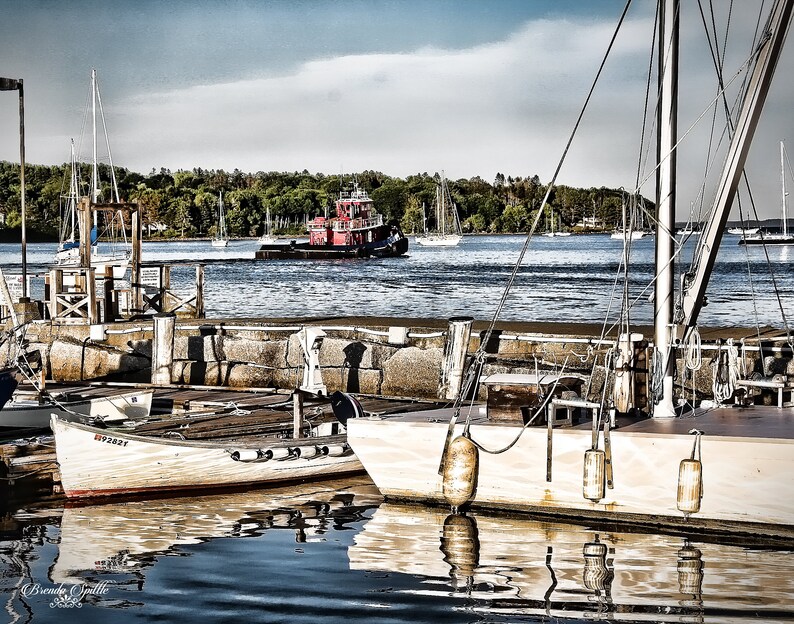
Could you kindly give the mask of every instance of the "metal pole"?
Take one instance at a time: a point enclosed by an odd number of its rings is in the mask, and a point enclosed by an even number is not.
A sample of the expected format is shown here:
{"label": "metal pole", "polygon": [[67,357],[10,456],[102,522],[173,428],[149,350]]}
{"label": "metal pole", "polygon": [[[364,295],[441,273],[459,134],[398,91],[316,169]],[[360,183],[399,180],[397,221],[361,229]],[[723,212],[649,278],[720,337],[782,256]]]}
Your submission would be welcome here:
{"label": "metal pole", "polygon": [[22,297],[27,302],[28,293],[27,286],[27,267],[26,244],[26,196],[25,173],[25,143],[24,120],[24,104],[23,79],[18,79],[19,103],[20,131],[20,161],[21,165],[20,170],[21,198],[21,245],[22,267]]}
{"label": "metal pole", "polygon": [[678,82],[679,0],[666,0],[660,4],[660,17],[659,76],[661,95],[658,116],[658,129],[657,156],[659,164],[657,175],[656,281],[654,302],[655,310],[655,348],[659,364],[663,371],[662,391],[657,404],[653,408],[653,418],[667,418],[676,416],[673,400],[675,359],[672,332],[674,301],[674,290],[673,241],[671,235],[675,230],[676,192],[676,157]]}
{"label": "metal pole", "polygon": [[19,94],[20,155],[21,219],[21,246],[22,268],[22,295],[23,301],[27,301],[27,271],[26,248],[26,203],[25,180],[25,156],[24,123],[24,102],[23,79],[0,78],[0,91],[10,91],[17,90]]}

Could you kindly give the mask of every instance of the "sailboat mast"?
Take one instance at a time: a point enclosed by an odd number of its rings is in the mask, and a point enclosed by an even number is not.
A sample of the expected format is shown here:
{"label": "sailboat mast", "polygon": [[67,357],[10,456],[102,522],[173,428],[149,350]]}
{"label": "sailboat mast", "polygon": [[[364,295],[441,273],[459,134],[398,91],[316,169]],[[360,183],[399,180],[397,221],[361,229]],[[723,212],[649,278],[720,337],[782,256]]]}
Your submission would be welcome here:
{"label": "sailboat mast", "polygon": [[440,202],[439,209],[440,213],[439,234],[443,236],[446,234],[446,209],[445,186],[445,181],[444,172],[442,169],[441,175]]}
{"label": "sailboat mast", "polygon": [[781,172],[781,184],[782,196],[781,200],[782,220],[782,232],[784,237],[788,236],[787,223],[787,214],[786,197],[787,197],[785,181],[785,148],[784,143],[781,139],[780,144]]}
{"label": "sailboat mast", "polygon": [[70,177],[70,188],[68,204],[70,215],[70,234],[69,241],[75,242],[76,214],[78,199],[78,189],[76,163],[74,140],[71,138],[70,153],[71,174]]}
{"label": "sailboat mast", "polygon": [[700,238],[702,247],[708,250],[686,276],[681,297],[681,316],[682,336],[697,324],[698,315],[704,304],[706,289],[719,249],[723,231],[740,181],[751,142],[761,114],[786,37],[794,6],[794,0],[776,0],[770,11],[766,32],[757,52],[754,69],[749,81],[739,117],[735,125],[735,131],[725,160],[725,164],[715,197],[711,218],[704,228]]}
{"label": "sailboat mast", "polygon": [[660,104],[658,109],[657,176],[656,278],[654,304],[654,330],[657,365],[661,367],[663,377],[661,387],[657,387],[656,404],[653,408],[653,418],[667,418],[676,416],[673,401],[674,381],[673,372],[675,362],[672,331],[674,303],[674,252],[671,234],[675,227],[676,191],[676,155],[678,82],[679,22],[680,0],[663,0],[659,5],[659,26],[660,30],[659,61]]}
{"label": "sailboat mast", "polygon": [[97,139],[96,116],[96,70],[92,67],[91,77],[92,99],[92,184],[91,199],[93,203],[97,203],[99,194],[97,159]]}

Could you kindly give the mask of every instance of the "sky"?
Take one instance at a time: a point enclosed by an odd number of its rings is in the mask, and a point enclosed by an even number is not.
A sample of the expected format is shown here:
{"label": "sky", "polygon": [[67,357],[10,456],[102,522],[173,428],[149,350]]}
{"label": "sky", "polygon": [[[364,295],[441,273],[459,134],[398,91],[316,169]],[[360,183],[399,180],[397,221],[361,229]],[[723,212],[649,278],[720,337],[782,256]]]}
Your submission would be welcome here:
{"label": "sky", "polygon": [[[37,164],[60,164],[69,160],[69,139],[75,138],[81,159],[90,160],[90,121],[85,117],[92,68],[96,69],[114,164],[146,174],[153,169],[208,169],[345,173],[371,169],[395,176],[444,170],[448,178],[538,175],[544,183],[551,179],[625,4],[624,0],[135,0],[0,0],[0,76],[25,80],[26,161]],[[634,188],[638,178],[647,180],[643,193],[654,196],[648,156],[641,155],[640,143],[655,1],[634,1],[557,180],[564,185]],[[698,201],[707,161],[703,148],[709,143],[712,116],[709,105],[716,95],[712,62],[703,43],[703,24],[695,2],[683,2],[681,42],[680,132],[678,220],[685,220]],[[782,57],[746,168],[761,218],[780,217],[781,197],[779,140],[794,146],[794,41]],[[746,60],[762,0],[741,0],[732,10],[724,75],[731,78]],[[18,102],[13,93],[0,92],[0,160],[19,161]],[[729,2],[720,0],[716,28],[724,30]]]}

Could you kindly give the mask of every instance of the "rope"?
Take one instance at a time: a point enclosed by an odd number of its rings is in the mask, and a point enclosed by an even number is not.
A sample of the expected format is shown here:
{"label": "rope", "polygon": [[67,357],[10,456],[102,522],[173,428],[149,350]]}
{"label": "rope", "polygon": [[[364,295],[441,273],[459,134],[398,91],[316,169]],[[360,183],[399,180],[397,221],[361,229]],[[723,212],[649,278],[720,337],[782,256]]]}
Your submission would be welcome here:
{"label": "rope", "polygon": [[[503,453],[512,448],[519,440],[525,431],[536,419],[544,410],[554,395],[554,391],[559,383],[559,379],[562,375],[568,360],[567,356],[559,375],[555,381],[551,389],[544,397],[541,403],[536,410],[519,431],[515,438],[505,446],[499,449],[492,450],[487,448],[473,438],[469,430],[470,422],[470,411],[464,430],[464,434],[476,447],[484,452],[495,455]],[[538,384],[538,388],[540,391],[539,377],[536,377]]]}
{"label": "rope", "polygon": [[701,338],[697,326],[694,326],[687,335],[684,347],[685,349],[685,361],[687,369],[693,371],[700,370],[702,363]]}
{"label": "rope", "polygon": [[738,378],[738,349],[733,343],[733,339],[728,339],[725,345],[721,344],[717,355],[712,362],[713,376],[713,383],[712,388],[714,397],[717,403],[724,403],[732,397],[735,389],[735,385]]}

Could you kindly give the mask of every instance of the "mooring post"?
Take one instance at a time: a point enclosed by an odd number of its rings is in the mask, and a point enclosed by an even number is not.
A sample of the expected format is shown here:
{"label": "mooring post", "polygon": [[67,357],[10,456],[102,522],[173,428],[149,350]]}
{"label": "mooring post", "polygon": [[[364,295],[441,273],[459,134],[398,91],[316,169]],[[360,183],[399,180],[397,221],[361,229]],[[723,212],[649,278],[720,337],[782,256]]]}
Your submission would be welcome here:
{"label": "mooring post", "polygon": [[113,267],[110,265],[106,265],[103,274],[103,290],[104,308],[103,320],[107,323],[113,322],[116,317],[116,312],[114,304],[114,282]]}
{"label": "mooring post", "polygon": [[205,318],[204,305],[204,265],[199,263],[196,267],[196,293],[195,300],[196,318],[201,319]]}
{"label": "mooring post", "polygon": [[471,317],[456,317],[450,319],[445,346],[441,374],[441,378],[438,395],[441,399],[453,400],[457,398],[460,393],[473,320]]}
{"label": "mooring post", "polygon": [[172,383],[175,327],[176,316],[172,314],[160,314],[153,315],[153,340],[151,374],[151,383],[155,385],[168,385]]}
{"label": "mooring post", "polygon": [[293,438],[302,438],[303,407],[303,397],[302,392],[297,388],[293,393]]}

